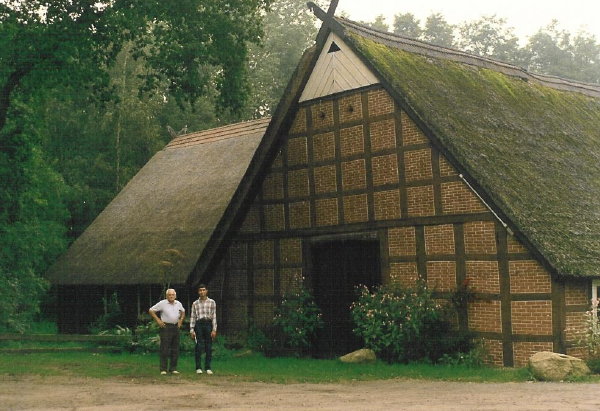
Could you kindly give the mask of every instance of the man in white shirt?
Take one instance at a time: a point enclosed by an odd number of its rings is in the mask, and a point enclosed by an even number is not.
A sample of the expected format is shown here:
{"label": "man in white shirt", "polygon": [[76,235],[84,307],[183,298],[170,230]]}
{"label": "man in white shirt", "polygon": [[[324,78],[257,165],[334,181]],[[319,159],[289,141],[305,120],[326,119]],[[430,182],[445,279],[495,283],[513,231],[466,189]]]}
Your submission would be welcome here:
{"label": "man in white shirt", "polygon": [[[174,374],[180,374],[177,370],[177,364],[179,353],[179,331],[185,317],[185,311],[181,303],[175,299],[177,294],[173,288],[166,291],[166,299],[160,301],[149,309],[149,313],[160,327],[159,336],[160,334],[160,370],[162,375],[167,374],[167,370]],[[160,319],[157,314],[160,313]]]}
{"label": "man in white shirt", "polygon": [[204,284],[198,285],[198,293],[199,297],[192,305],[190,321],[190,336],[196,341],[195,354],[196,374],[202,374],[201,359],[203,350],[205,354],[205,370],[208,375],[213,374],[211,369],[212,351],[212,342],[216,336],[217,331],[216,304],[214,300],[208,298],[208,290]]}

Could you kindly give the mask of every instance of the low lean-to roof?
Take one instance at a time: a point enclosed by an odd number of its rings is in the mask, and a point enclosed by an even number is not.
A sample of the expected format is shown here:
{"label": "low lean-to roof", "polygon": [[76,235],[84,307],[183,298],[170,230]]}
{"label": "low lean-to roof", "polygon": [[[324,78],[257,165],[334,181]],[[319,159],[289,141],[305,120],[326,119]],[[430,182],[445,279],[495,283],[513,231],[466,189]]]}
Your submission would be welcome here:
{"label": "low lean-to roof", "polygon": [[182,284],[186,282],[201,253],[211,237],[250,163],[271,119],[262,119],[227,126],[177,137],[151,159],[49,270],[48,277],[53,284],[159,284],[168,281],[173,284]]}
{"label": "low lean-to roof", "polygon": [[373,30],[342,18],[335,18],[329,24],[364,60],[379,77],[403,108],[408,112],[508,223],[518,236],[537,250],[559,276],[600,277],[600,86],[569,81],[554,77],[531,74],[520,68],[499,62]]}

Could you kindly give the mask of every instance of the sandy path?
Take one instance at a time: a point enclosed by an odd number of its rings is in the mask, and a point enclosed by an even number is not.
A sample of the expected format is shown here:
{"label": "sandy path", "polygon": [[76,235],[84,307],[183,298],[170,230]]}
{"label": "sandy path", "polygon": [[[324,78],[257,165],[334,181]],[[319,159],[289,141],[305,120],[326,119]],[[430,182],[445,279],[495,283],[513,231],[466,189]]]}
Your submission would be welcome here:
{"label": "sandy path", "polygon": [[84,378],[56,377],[18,377],[0,376],[0,408],[12,410],[26,409],[119,410],[212,409],[256,409],[395,410],[399,409],[424,410],[594,410],[600,409],[600,385],[575,383],[473,383],[437,382],[410,380],[393,380],[328,384],[278,384],[235,382],[225,378],[202,376],[197,383],[171,376],[153,380],[103,380]]}

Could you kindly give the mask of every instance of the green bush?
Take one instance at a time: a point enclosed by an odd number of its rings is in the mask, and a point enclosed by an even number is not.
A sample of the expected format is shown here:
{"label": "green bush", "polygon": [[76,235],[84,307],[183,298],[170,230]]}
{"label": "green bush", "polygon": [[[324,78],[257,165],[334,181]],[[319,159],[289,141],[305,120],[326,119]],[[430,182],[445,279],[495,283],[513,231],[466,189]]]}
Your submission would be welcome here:
{"label": "green bush", "polygon": [[318,329],[323,326],[322,314],[311,293],[303,287],[299,291],[284,296],[280,306],[276,308],[275,316],[273,322],[274,326],[281,332],[282,344],[287,347],[302,350],[310,347],[312,340]]}
{"label": "green bush", "polygon": [[246,344],[247,348],[253,351],[264,353],[267,353],[271,351],[273,347],[273,338],[269,338],[269,336],[252,322],[249,325],[247,334],[246,339]]}
{"label": "green bush", "polygon": [[442,355],[437,362],[438,364],[450,366],[465,366],[471,368],[479,368],[490,362],[489,354],[482,343],[478,343],[468,352],[447,353]]}
{"label": "green bush", "polygon": [[374,350],[379,357],[389,362],[406,362],[420,360],[438,361],[444,354],[468,353],[472,347],[472,334],[455,332],[450,321],[449,309],[434,300],[431,293],[422,282],[411,288],[403,288],[399,285],[393,283],[378,287],[371,293],[367,287],[359,288],[359,299],[350,307],[355,327],[354,332],[364,340],[366,347]]}
{"label": "green bush", "polygon": [[590,369],[593,374],[600,374],[600,358],[596,357],[592,358],[586,359],[586,363]]}
{"label": "green bush", "polygon": [[97,318],[89,327],[89,331],[93,334],[98,334],[105,331],[114,329],[124,323],[124,316],[119,303],[116,292],[109,297],[109,299],[103,298],[103,302],[106,307],[106,312]]}

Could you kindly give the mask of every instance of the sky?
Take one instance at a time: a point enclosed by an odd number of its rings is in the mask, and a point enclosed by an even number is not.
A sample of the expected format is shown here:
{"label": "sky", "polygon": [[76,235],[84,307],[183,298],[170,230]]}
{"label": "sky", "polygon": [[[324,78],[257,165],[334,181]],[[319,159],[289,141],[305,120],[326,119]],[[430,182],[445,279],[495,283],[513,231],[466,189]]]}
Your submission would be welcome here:
{"label": "sky", "polygon": [[[575,34],[582,30],[592,34],[600,41],[600,0],[481,0],[477,1],[467,0],[418,0],[414,1],[390,0],[340,0],[335,14],[346,11],[352,20],[373,21],[375,17],[382,14],[388,18],[387,23],[391,26],[393,22],[393,15],[401,13],[411,13],[423,23],[430,14],[440,12],[450,24],[459,24],[465,21],[478,20],[481,16],[494,16],[507,19],[507,26],[514,28],[514,32],[522,41],[550,23],[554,19],[559,20],[559,28],[563,29]],[[324,0],[327,5],[329,0]]]}

